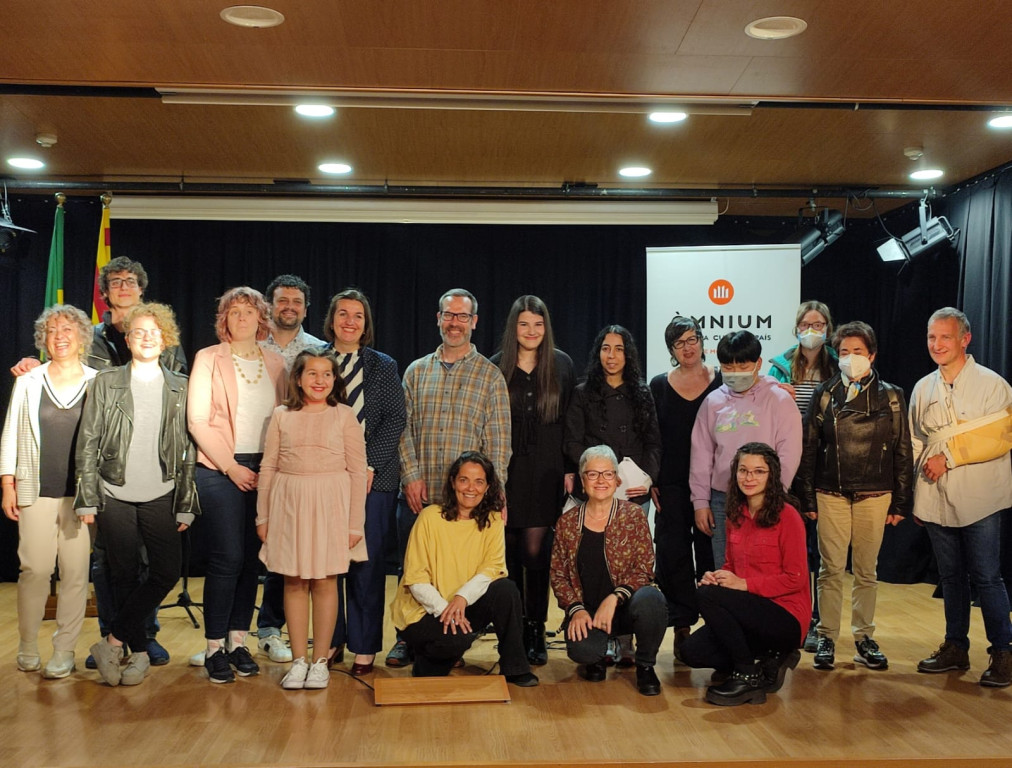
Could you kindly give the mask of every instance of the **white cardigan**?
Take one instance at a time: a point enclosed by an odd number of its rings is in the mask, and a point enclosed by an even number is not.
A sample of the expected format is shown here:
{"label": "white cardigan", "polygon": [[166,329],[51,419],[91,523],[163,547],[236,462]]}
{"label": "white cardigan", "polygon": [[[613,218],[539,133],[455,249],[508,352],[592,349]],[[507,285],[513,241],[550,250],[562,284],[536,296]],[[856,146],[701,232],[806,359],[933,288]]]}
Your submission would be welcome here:
{"label": "white cardigan", "polygon": [[[20,507],[30,506],[38,499],[40,488],[40,433],[39,414],[45,374],[50,364],[46,362],[17,378],[0,440],[0,475],[11,475],[15,478],[17,502]],[[86,382],[94,378],[98,371],[85,365],[83,369]]]}

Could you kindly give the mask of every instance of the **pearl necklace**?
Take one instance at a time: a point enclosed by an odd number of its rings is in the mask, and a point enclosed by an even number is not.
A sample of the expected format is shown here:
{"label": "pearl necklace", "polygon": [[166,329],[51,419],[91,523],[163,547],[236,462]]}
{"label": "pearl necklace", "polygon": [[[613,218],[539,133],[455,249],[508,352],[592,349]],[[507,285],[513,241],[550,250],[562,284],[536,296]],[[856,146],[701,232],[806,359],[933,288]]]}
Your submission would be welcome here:
{"label": "pearl necklace", "polygon": [[242,355],[238,354],[232,347],[233,364],[240,377],[249,385],[254,386],[258,384],[262,378],[264,371],[264,363],[262,354],[258,345],[256,351],[258,363],[258,368],[256,376],[252,381],[246,375],[237,359],[245,359]]}

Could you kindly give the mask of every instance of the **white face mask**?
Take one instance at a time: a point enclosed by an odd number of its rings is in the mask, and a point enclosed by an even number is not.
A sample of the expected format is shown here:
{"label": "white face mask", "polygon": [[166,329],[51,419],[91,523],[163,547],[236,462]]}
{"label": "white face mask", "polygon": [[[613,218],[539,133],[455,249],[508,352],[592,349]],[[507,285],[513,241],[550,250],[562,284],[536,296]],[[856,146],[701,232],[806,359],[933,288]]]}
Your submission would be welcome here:
{"label": "white face mask", "polygon": [[801,346],[807,349],[812,350],[821,348],[824,344],[826,339],[826,335],[824,331],[817,331],[810,328],[797,334],[798,341]]}
{"label": "white face mask", "polygon": [[871,370],[871,362],[869,358],[862,355],[854,354],[840,357],[839,362],[840,371],[852,381],[859,381]]}
{"label": "white face mask", "polygon": [[737,393],[742,393],[751,388],[756,381],[756,376],[758,369],[758,360],[755,367],[752,371],[738,372],[722,372],[723,383],[727,385],[729,389]]}

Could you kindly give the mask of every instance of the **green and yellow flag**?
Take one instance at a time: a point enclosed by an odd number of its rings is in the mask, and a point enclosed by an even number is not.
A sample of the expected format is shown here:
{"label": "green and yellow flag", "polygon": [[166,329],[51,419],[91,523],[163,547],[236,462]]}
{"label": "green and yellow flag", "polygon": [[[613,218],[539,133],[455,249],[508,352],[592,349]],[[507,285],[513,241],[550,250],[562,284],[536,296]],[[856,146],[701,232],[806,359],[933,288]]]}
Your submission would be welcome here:
{"label": "green and yellow flag", "polygon": [[57,204],[49,258],[45,297],[45,307],[64,303],[64,218],[65,214],[64,205],[66,197],[62,192],[56,195]]}

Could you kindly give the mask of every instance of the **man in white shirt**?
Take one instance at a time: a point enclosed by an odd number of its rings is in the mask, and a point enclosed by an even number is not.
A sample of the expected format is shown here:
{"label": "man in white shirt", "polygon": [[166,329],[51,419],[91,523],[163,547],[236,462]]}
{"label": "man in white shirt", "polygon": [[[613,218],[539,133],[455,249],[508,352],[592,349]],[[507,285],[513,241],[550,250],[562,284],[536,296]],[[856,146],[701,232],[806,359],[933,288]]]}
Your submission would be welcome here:
{"label": "man in white shirt", "polygon": [[945,638],[938,650],[918,664],[919,672],[934,673],[969,669],[970,584],[978,591],[991,662],[979,681],[982,686],[1004,687],[1012,683],[1012,628],[1009,599],[1000,571],[1000,511],[1012,506],[1012,470],[1007,449],[992,457],[975,457],[971,464],[953,453],[950,441],[954,433],[964,432],[967,440],[977,439],[967,430],[972,422],[1000,416],[1012,405],[1012,388],[1000,375],[976,363],[966,350],[971,338],[969,321],[961,311],[948,307],[936,311],[928,321],[927,348],[938,369],[920,380],[913,389],[909,410],[915,468],[914,515],[927,529],[937,561],[946,622]]}

